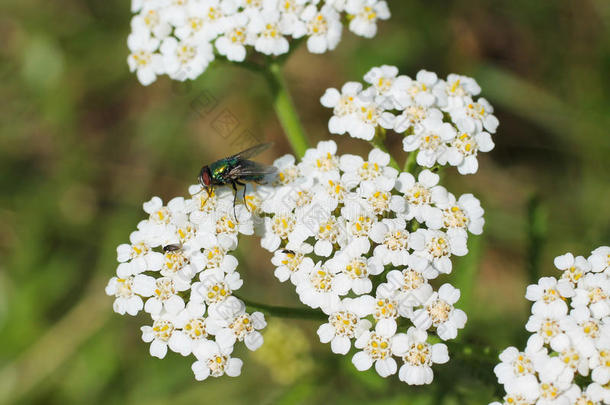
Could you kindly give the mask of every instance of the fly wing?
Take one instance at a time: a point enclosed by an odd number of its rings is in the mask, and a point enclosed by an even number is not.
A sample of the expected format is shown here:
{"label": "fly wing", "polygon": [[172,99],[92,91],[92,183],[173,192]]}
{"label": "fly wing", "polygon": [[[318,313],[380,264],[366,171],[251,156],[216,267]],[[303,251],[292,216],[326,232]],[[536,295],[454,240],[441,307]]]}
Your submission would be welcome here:
{"label": "fly wing", "polygon": [[244,160],[252,157],[261,153],[273,145],[270,141],[269,143],[264,143],[254,146],[236,154],[226,159],[231,159]]}
{"label": "fly wing", "polygon": [[254,180],[259,180],[263,178],[268,175],[274,174],[278,169],[274,166],[270,166],[258,163],[253,161],[247,160],[240,160],[238,164],[229,171],[226,177],[232,180],[243,180],[247,181]]}

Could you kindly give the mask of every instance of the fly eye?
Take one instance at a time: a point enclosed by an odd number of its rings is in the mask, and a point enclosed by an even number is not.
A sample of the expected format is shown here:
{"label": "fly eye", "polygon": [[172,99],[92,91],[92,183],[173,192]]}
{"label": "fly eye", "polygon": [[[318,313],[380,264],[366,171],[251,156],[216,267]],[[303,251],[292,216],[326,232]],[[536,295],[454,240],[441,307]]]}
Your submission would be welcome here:
{"label": "fly eye", "polygon": [[210,186],[210,177],[208,172],[207,167],[203,167],[199,175],[198,179],[201,185],[208,187]]}

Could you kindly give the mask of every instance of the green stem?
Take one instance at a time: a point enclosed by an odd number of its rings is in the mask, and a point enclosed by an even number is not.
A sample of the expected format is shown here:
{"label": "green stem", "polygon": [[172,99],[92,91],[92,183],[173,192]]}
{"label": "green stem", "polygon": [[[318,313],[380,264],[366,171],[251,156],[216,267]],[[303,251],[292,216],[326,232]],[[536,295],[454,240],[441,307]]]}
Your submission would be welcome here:
{"label": "green stem", "polygon": [[281,67],[277,62],[271,62],[264,73],[272,91],[274,98],[274,108],[280,122],[295,154],[302,158],[309,145],[306,134],[302,126],[283,77]]}
{"label": "green stem", "polygon": [[408,155],[404,165],[403,170],[405,172],[411,173],[411,174],[415,175],[416,161],[416,155],[417,155],[416,151],[411,151]]}
{"label": "green stem", "polygon": [[239,297],[233,294],[244,302],[248,311],[259,311],[272,316],[284,318],[292,318],[328,321],[328,316],[319,310],[308,308],[295,308],[276,306],[258,303]]}
{"label": "green stem", "polygon": [[527,249],[527,265],[529,280],[530,283],[537,283],[540,276],[540,265],[542,254],[547,237],[547,217],[545,208],[538,195],[532,195],[528,201],[527,210],[527,238],[528,242]]}
{"label": "green stem", "polygon": [[398,170],[399,170],[398,164],[384,143],[385,139],[385,129],[378,127],[375,135],[370,142],[372,146],[377,148],[386,153],[390,156],[390,166]]}

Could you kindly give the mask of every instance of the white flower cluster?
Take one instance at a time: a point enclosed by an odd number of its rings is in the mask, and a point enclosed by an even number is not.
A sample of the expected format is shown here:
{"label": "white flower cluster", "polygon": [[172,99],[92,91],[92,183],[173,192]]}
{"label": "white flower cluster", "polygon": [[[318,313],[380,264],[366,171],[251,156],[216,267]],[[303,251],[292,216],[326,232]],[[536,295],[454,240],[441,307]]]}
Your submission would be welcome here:
{"label": "white flower cluster", "polygon": [[428,281],[452,271],[451,255],[461,256],[467,254],[467,233],[481,234],[483,225],[483,210],[475,197],[468,193],[457,198],[438,184],[439,176],[428,170],[422,171],[417,178],[389,167],[390,156],[376,148],[371,151],[367,160],[355,155],[338,155],[335,141],[325,141],[308,150],[299,164],[291,154],[274,161],[278,171],[273,194],[264,199],[260,207],[264,217],[261,246],[274,253],[275,276],[282,282],[288,281],[294,285],[301,301],[312,308],[320,308],[328,317],[328,322],[319,327],[318,334],[322,343],[330,343],[333,353],[347,354],[353,342],[358,351],[351,360],[359,371],[374,367],[383,378],[396,373],[400,362],[399,378],[409,384],[429,384],[433,378],[432,364],[448,362],[449,358],[446,344],[428,342],[428,333],[432,332],[443,340],[454,339],[467,320],[466,314],[455,306],[461,291],[446,283],[436,292]]}
{"label": "white flower cluster", "polygon": [[203,73],[217,53],[231,61],[244,62],[250,48],[265,55],[285,55],[290,49],[289,39],[307,38],[307,47],[311,53],[322,53],[334,49],[340,41],[343,27],[340,14],[345,12],[349,21],[349,29],[357,35],[371,38],[377,33],[377,20],[385,20],[391,16],[386,2],[381,0],[152,0],[132,0],[132,12],[136,13],[131,22],[132,33],[128,37],[129,56],[128,63],[131,71],[136,71],[141,84],[147,85],[155,81],[157,75],[164,74],[176,80],[194,79]]}
{"label": "white flower cluster", "polygon": [[[534,302],[531,315],[525,327],[532,334],[523,353],[514,347],[507,348],[500,356],[501,363],[496,366],[494,370],[499,382],[504,385],[506,393],[503,404],[510,405],[527,405],[610,404],[610,247],[606,246],[595,249],[588,259],[581,256],[575,257],[570,253],[555,258],[554,264],[562,273],[561,277],[542,277],[537,284],[527,286],[526,299]],[[491,405],[501,405],[498,401]]]}
{"label": "white flower cluster", "polygon": [[108,283],[105,293],[115,297],[113,310],[120,314],[137,315],[142,309],[151,316],[151,324],[141,327],[143,340],[150,343],[150,355],[164,359],[168,349],[186,356],[193,354],[197,360],[193,363],[192,368],[197,380],[224,375],[235,376],[241,373],[242,360],[231,357],[234,344],[242,340],[250,350],[255,350],[264,342],[260,330],[267,325],[261,312],[247,313],[243,302],[231,294],[242,286],[242,281],[236,269],[239,261],[228,253],[236,248],[238,234],[253,234],[253,219],[242,203],[236,207],[239,223],[233,217],[233,195],[228,189],[209,194],[199,186],[190,186],[191,198],[174,198],[165,206],[157,196],[142,205],[149,218],[140,222],[130,237],[130,243],[119,245],[117,249],[118,261],[117,274]]}
{"label": "white flower cluster", "polygon": [[477,173],[478,167],[477,153],[491,151],[494,146],[491,135],[495,133],[499,123],[489,102],[483,98],[474,98],[482,91],[474,79],[451,73],[446,80],[439,79],[435,73],[423,70],[419,71],[414,79],[404,75],[398,75],[398,67],[385,65],[372,69],[364,75],[364,81],[371,86],[364,88],[360,82],[348,82],[339,90],[333,88],[327,89],[320,102],[326,107],[334,109],[328,126],[331,133],[340,134],[348,133],[352,137],[371,141],[378,130],[390,129],[404,136],[403,149],[408,152],[417,153],[417,164],[430,168],[438,164],[456,166],[461,174]]}

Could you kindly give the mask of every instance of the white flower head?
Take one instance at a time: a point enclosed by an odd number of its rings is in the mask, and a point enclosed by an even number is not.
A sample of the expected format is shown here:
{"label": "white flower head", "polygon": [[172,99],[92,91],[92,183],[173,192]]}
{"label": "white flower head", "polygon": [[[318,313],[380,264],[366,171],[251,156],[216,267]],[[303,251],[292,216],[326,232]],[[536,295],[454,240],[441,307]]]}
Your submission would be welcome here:
{"label": "white flower head", "polygon": [[354,299],[350,298],[346,298],[333,304],[329,309],[329,313],[328,323],[323,324],[318,328],[317,333],[322,343],[331,343],[331,349],[334,353],[346,355],[351,347],[351,339],[357,338],[363,333],[369,330],[371,326],[370,320],[362,319],[368,315],[370,306],[367,302],[373,298],[369,296],[364,295]]}
{"label": "white flower head", "polygon": [[219,344],[212,341],[207,341],[197,347],[193,354],[199,359],[192,364],[192,369],[195,375],[195,380],[202,381],[209,377],[219,377],[226,374],[227,376],[236,377],[240,375],[243,362],[237,358],[232,358],[227,350],[222,348]]}
{"label": "white flower head", "polygon": [[163,359],[167,353],[168,346],[172,340],[176,339],[174,332],[176,329],[172,321],[172,317],[167,314],[156,319],[151,326],[142,326],[141,328],[143,341],[151,344],[149,349],[151,356]]}
{"label": "white flower head", "polygon": [[[480,93],[481,89],[473,78],[452,74],[445,80],[439,79],[436,73],[425,70],[417,72],[415,79],[400,74],[397,66],[381,65],[370,69],[362,79],[371,86],[364,88],[359,82],[347,82],[340,92],[333,88],[327,90],[321,100],[323,105],[334,110],[329,123],[330,133],[341,134],[347,133],[352,137],[370,141],[383,141],[386,130],[392,130],[403,136],[403,150],[416,153],[416,161],[419,166],[430,168],[436,165],[454,165],[460,174],[472,174],[478,171],[480,153],[490,152],[494,147],[492,136],[496,131],[499,122],[493,114],[493,108],[485,98],[479,98],[475,101],[471,98]],[[375,0],[348,0],[345,9],[366,9],[369,18],[376,18],[375,7],[383,3]],[[350,23],[362,25],[362,21],[355,16]]]}
{"label": "white flower head", "polygon": [[591,264],[582,256],[575,257],[570,253],[563,254],[565,255],[557,256],[554,260],[554,264],[557,269],[563,271],[562,280],[566,280],[575,286],[581,278],[587,273],[591,271]]}
{"label": "white flower head", "polygon": [[367,370],[374,365],[377,372],[380,376],[385,377],[396,373],[397,369],[397,364],[395,360],[392,356],[397,354],[396,350],[402,349],[401,341],[404,340],[404,334],[396,334],[396,323],[392,320],[383,319],[377,322],[374,331],[367,331],[362,333],[357,339],[355,343],[355,347],[361,350],[352,357],[352,362],[358,370],[362,371]]}
{"label": "white flower head", "polygon": [[406,137],[403,141],[403,149],[408,152],[418,150],[417,155],[417,163],[422,166],[427,167],[432,167],[446,151],[447,147],[446,143],[452,141],[456,136],[456,129],[450,124],[434,118],[428,118],[422,122],[420,126],[415,129],[415,133]]}
{"label": "white flower head", "polygon": [[161,277],[156,279],[152,277],[141,274],[134,277],[133,288],[136,293],[143,297],[149,297],[144,306],[144,310],[154,316],[160,314],[163,310],[170,314],[174,315],[181,311],[185,306],[184,300],[180,297],[179,292],[190,289],[190,282],[178,278],[174,279],[167,277]]}
{"label": "white flower head", "polygon": [[428,264],[440,273],[449,274],[452,270],[452,263],[450,258],[452,255],[459,256],[463,256],[468,253],[467,246],[467,240],[466,233],[460,230],[451,229],[446,232],[435,230],[429,230],[421,229],[416,232],[423,234],[425,241],[425,245],[423,249],[415,251],[411,263],[418,270],[423,271]]}
{"label": "white flower head", "polygon": [[113,308],[116,313],[123,315],[126,313],[130,315],[135,316],[139,311],[143,309],[143,302],[141,297],[134,292],[133,283],[134,279],[132,276],[125,278],[112,277],[109,281],[105,289],[107,295],[115,297]]}
{"label": "white flower head", "polygon": [[432,383],[433,379],[433,371],[431,366],[434,364],[443,364],[448,362],[449,358],[447,346],[441,343],[431,344],[427,342],[427,331],[411,327],[407,331],[406,338],[396,339],[393,347],[396,355],[400,356],[403,360],[403,364],[400,368],[399,373],[400,380],[410,385],[419,385]]}
{"label": "white flower head", "polygon": [[417,310],[413,313],[412,318],[413,323],[418,329],[426,330],[432,327],[436,328],[438,336],[443,340],[455,339],[458,329],[462,329],[465,325],[467,318],[466,314],[461,310],[454,307],[454,305],[460,297],[460,291],[447,283],[442,285],[438,292],[433,293],[425,303],[423,308]]}
{"label": "white flower head", "polygon": [[349,29],[356,34],[364,37],[371,38],[375,36],[377,31],[377,21],[389,19],[390,13],[386,2],[377,0],[347,0],[345,11],[350,14],[352,18],[349,25]]}
{"label": "white flower head", "polygon": [[499,123],[498,119],[493,114],[493,108],[489,102],[483,98],[479,98],[476,102],[468,98],[464,100],[464,106],[454,108],[450,112],[452,118],[456,123],[459,130],[471,134],[485,130],[490,133],[495,133]]}
{"label": "white flower head", "polygon": [[139,81],[145,86],[150,84],[156,80],[157,75],[164,73],[164,68],[162,58],[160,54],[156,52],[159,46],[159,40],[144,33],[137,33],[133,32],[128,38],[128,46],[131,52],[128,58],[128,64],[131,72],[136,72]]}
{"label": "white flower head", "polygon": [[593,272],[603,272],[610,273],[610,246],[602,246],[592,251],[592,253],[588,260],[591,265]]}

